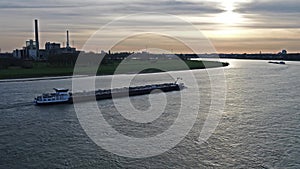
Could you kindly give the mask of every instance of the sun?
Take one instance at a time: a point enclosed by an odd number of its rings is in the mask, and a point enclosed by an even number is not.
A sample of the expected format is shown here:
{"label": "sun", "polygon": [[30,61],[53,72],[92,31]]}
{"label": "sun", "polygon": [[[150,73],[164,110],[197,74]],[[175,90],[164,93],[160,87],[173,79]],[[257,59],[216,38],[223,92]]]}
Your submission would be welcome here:
{"label": "sun", "polygon": [[219,14],[215,16],[215,22],[217,23],[221,23],[226,25],[233,26],[241,23],[242,21],[243,23],[243,18],[241,14],[230,11],[226,11],[228,12],[224,12]]}
{"label": "sun", "polygon": [[224,0],[219,3],[221,3],[220,7],[224,12],[217,14],[214,19],[216,23],[219,23],[224,24],[229,26],[233,26],[241,23],[242,21],[243,23],[243,16],[239,13],[235,12],[236,8],[237,10],[237,3],[241,2],[242,1],[234,0]]}

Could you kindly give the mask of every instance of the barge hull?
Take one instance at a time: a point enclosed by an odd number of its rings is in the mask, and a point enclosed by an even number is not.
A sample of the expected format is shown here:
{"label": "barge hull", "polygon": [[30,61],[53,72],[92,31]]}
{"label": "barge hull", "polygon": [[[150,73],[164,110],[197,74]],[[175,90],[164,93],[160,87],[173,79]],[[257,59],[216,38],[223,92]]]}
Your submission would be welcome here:
{"label": "barge hull", "polygon": [[166,88],[158,89],[153,89],[138,91],[134,91],[114,93],[102,94],[98,94],[87,96],[72,96],[69,101],[69,103],[78,102],[82,102],[94,100],[105,100],[115,98],[131,97],[133,96],[146,95],[154,93],[166,92],[179,91],[182,89],[178,86],[175,87]]}

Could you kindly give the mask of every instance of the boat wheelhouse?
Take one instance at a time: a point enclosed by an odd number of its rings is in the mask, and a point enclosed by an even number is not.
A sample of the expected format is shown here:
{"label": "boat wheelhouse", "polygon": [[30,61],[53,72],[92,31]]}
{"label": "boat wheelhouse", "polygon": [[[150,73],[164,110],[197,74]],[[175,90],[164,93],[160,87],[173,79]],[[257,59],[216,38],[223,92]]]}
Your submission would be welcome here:
{"label": "boat wheelhouse", "polygon": [[56,93],[45,93],[35,98],[35,103],[38,104],[52,104],[65,103],[70,101],[71,96],[69,92],[69,89],[61,88],[54,88],[55,92]]}

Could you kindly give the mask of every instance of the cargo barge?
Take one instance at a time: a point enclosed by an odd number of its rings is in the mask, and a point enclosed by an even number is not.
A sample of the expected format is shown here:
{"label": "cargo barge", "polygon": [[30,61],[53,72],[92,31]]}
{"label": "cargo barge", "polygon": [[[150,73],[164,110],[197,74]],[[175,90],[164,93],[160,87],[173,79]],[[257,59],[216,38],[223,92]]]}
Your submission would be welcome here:
{"label": "cargo barge", "polygon": [[142,86],[128,87],[112,89],[103,89],[105,90],[100,89],[95,91],[83,92],[71,93],[68,89],[60,88],[54,88],[55,92],[53,93],[46,93],[36,97],[33,102],[37,105],[61,104],[63,103],[67,104],[71,104],[74,102],[90,101],[95,100],[100,100],[116,98],[125,97],[129,97],[154,93],[161,92],[181,91],[184,87],[184,83],[177,83],[177,80],[173,83],[155,84]]}

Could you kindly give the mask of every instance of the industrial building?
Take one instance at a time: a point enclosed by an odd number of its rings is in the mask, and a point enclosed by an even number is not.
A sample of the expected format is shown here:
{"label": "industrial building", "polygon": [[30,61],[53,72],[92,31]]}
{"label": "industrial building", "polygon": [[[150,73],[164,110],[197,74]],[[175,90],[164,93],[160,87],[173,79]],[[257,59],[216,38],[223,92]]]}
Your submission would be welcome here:
{"label": "industrial building", "polygon": [[34,22],[35,30],[35,41],[31,39],[25,42],[26,46],[21,49],[15,49],[13,52],[13,57],[20,59],[27,60],[46,60],[52,55],[56,55],[68,53],[69,54],[73,54],[77,53],[76,48],[71,47],[69,41],[69,32],[67,29],[67,38],[66,47],[61,47],[60,43],[48,42],[45,43],[45,49],[40,49],[39,34],[38,25],[38,21],[37,18]]}

